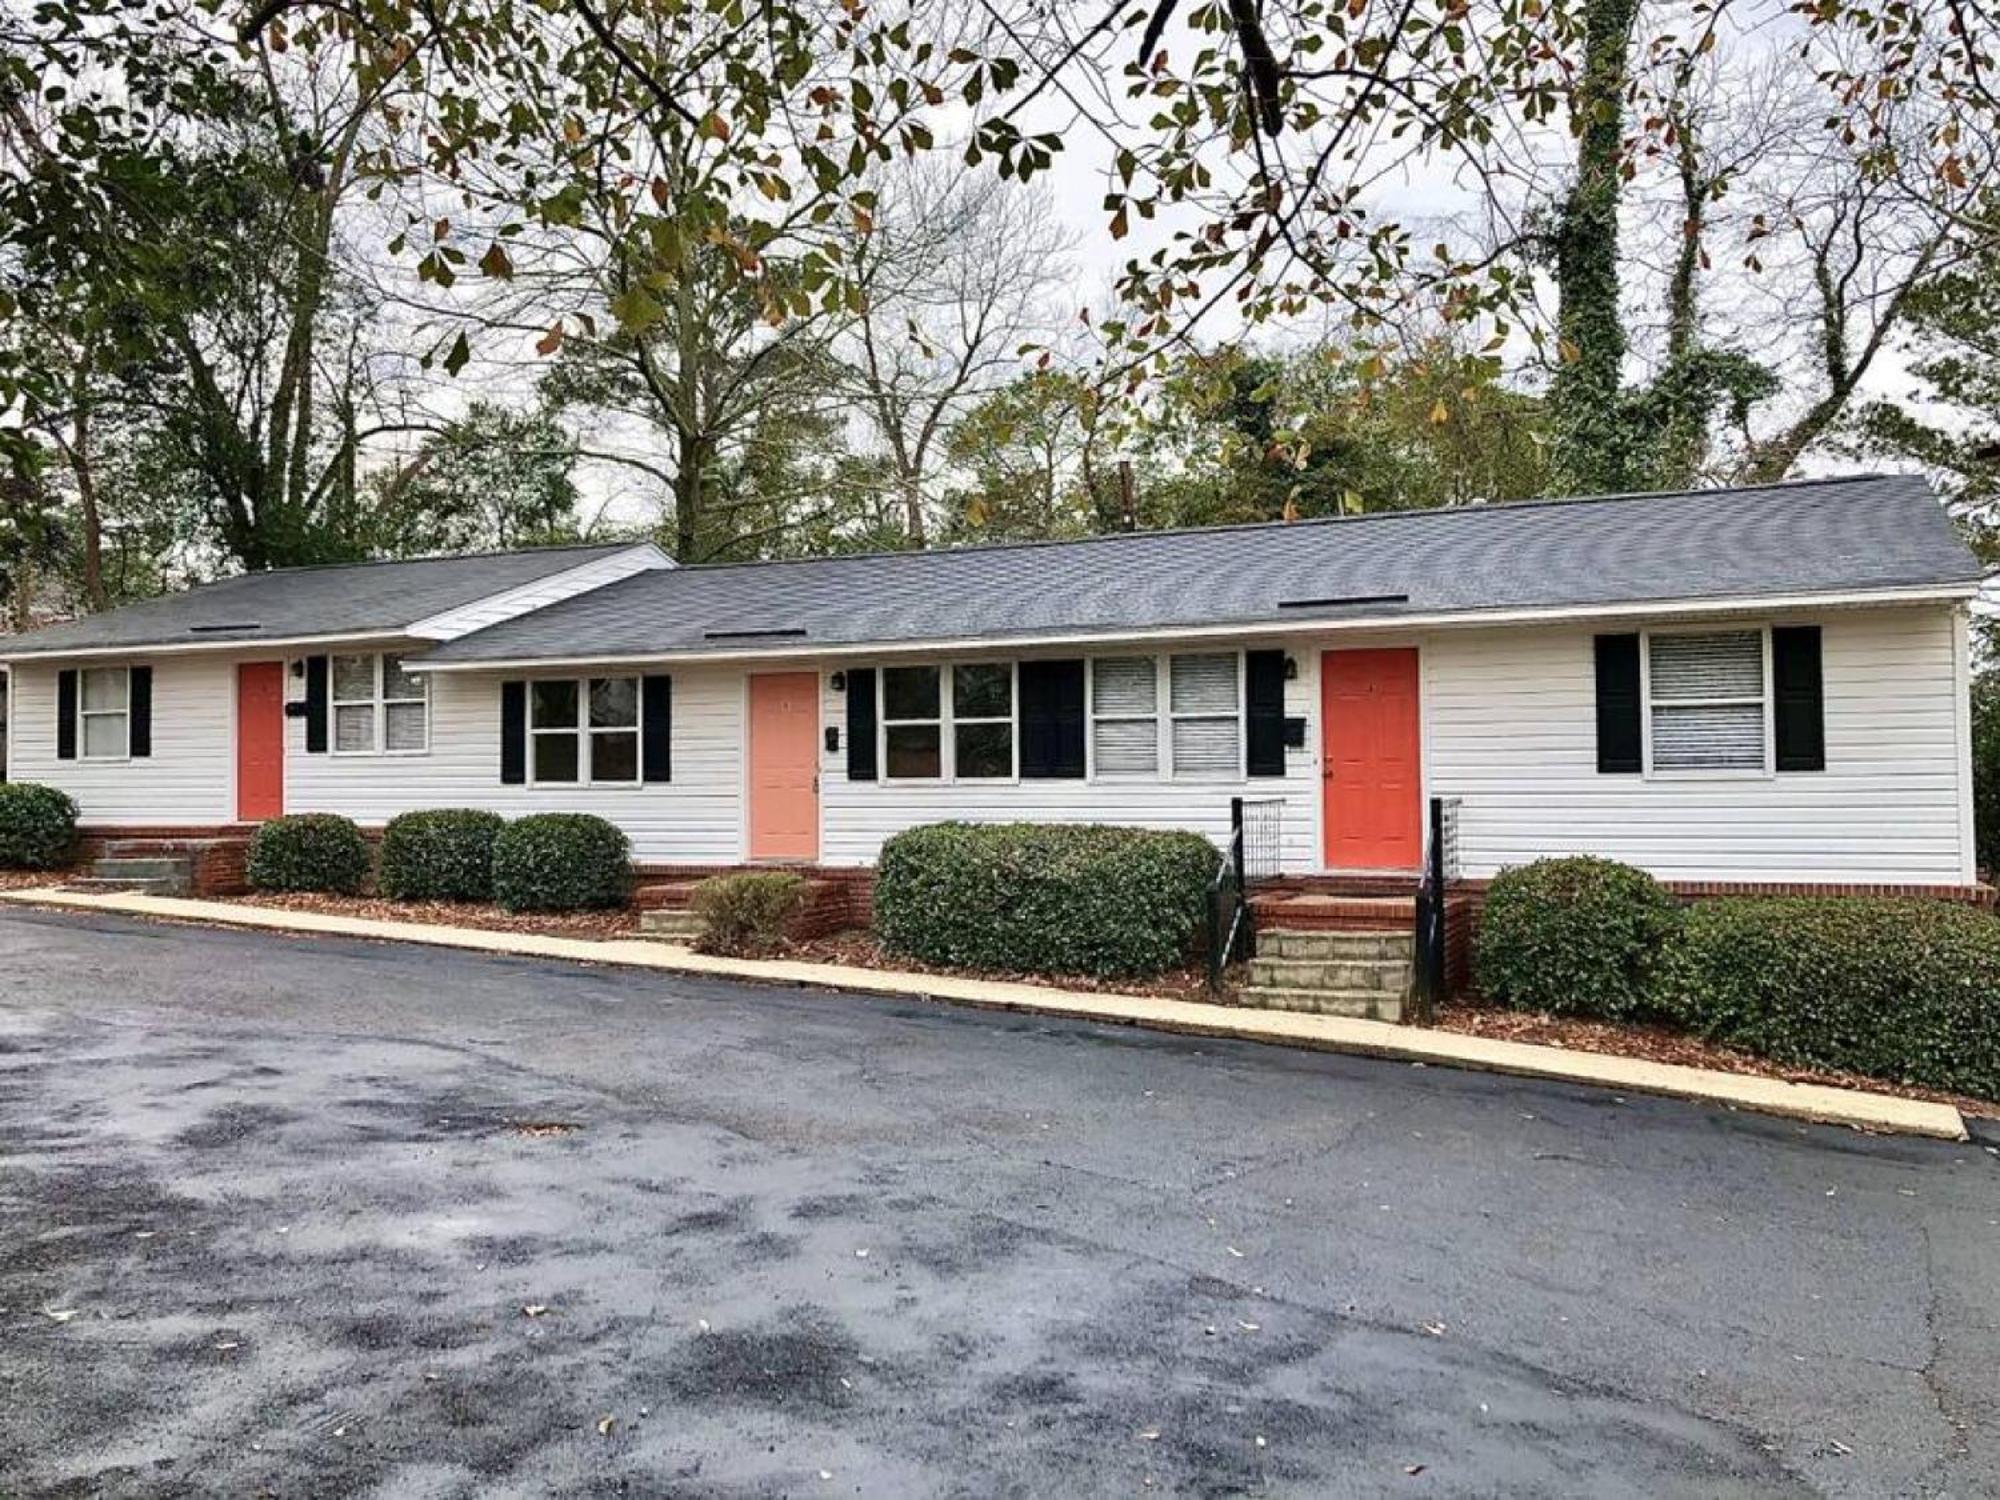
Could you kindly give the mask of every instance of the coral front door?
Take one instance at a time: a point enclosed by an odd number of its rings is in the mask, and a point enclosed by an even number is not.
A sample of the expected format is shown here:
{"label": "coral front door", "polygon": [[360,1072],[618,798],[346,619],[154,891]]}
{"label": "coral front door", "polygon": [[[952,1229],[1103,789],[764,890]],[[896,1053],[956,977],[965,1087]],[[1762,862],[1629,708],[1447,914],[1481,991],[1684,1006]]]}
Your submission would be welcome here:
{"label": "coral front door", "polygon": [[816,672],[752,675],[749,680],[749,857],[754,860],[814,861],[818,856],[818,768],[819,680]]}
{"label": "coral front door", "polygon": [[283,814],[284,762],[284,662],[244,662],[237,668],[237,818],[243,822],[257,822]]}
{"label": "coral front door", "polygon": [[1421,782],[1418,693],[1418,652],[1413,649],[1358,649],[1323,652],[1321,666],[1322,773],[1324,800],[1324,856],[1326,868],[1338,870],[1415,870],[1421,866]]}

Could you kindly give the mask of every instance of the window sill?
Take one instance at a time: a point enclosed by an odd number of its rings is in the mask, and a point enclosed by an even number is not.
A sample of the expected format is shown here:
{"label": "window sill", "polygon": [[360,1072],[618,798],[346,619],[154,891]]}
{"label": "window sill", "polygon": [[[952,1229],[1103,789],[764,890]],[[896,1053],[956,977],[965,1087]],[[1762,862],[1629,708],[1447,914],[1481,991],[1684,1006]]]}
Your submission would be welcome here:
{"label": "window sill", "polygon": [[1767,769],[1729,768],[1686,768],[1648,771],[1643,778],[1648,781],[1665,783],[1736,781],[1749,782],[1774,780],[1774,773]]}

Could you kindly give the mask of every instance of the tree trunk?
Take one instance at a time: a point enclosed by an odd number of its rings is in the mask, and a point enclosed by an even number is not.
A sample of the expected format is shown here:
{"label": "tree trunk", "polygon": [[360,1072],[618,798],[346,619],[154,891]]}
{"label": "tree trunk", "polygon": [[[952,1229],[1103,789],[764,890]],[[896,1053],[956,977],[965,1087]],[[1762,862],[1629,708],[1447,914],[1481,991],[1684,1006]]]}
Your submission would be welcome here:
{"label": "tree trunk", "polygon": [[902,486],[907,540],[912,548],[920,550],[927,546],[927,536],[923,495],[920,480],[916,474],[905,471],[900,477]]}
{"label": "tree trunk", "polygon": [[1623,189],[1623,107],[1638,0],[1591,0],[1585,19],[1585,55],[1572,112],[1578,123],[1577,178],[1562,208],[1557,232],[1558,362],[1548,399],[1553,416],[1552,477],[1559,492],[1614,492],[1630,487],[1631,441],[1621,410],[1622,366],[1627,344],[1620,306],[1618,215]]}
{"label": "tree trunk", "polygon": [[87,609],[98,613],[109,607],[103,568],[103,532],[90,445],[90,382],[94,352],[87,342],[80,351],[72,381],[73,413],[69,457],[78,492],[82,537],[82,589]]}

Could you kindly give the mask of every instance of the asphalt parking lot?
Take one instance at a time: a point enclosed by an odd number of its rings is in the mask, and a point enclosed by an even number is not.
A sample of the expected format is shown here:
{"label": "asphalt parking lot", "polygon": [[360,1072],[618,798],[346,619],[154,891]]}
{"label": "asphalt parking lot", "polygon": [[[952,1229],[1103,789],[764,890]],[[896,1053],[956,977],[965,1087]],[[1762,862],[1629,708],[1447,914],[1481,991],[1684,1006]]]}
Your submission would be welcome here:
{"label": "asphalt parking lot", "polygon": [[2000,1162],[1985,1146],[1897,1140],[1552,1085],[985,1012],[396,947],[17,912],[0,915],[0,1495],[277,1495],[1886,1494],[2000,1494]]}

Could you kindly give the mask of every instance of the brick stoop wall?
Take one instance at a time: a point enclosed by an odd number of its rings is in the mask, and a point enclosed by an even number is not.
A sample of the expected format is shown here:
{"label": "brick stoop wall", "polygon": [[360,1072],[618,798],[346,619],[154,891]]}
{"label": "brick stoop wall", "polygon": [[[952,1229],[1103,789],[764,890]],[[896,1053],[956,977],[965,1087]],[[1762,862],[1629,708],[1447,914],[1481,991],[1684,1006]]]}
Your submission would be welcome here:
{"label": "brick stoop wall", "polygon": [[185,828],[136,825],[84,827],[78,832],[78,863],[90,864],[101,858],[159,858],[186,859],[189,867],[189,894],[198,897],[238,895],[246,891],[245,864],[254,825],[235,824]]}
{"label": "brick stoop wall", "polygon": [[808,881],[807,902],[791,925],[791,937],[804,941],[843,930],[872,926],[872,896],[875,878],[873,868],[751,865],[712,866],[656,864],[635,864],[634,904],[641,909],[678,910],[688,907],[695,886],[706,879],[729,874],[764,873],[787,868]]}

